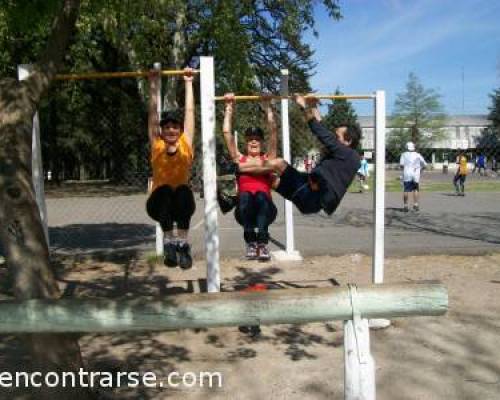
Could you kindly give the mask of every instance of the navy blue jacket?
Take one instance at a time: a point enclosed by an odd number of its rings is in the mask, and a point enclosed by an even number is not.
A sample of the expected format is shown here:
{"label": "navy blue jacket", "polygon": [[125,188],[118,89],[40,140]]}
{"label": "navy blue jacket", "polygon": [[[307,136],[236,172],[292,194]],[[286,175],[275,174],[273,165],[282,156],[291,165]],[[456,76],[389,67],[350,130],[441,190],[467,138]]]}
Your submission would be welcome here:
{"label": "navy blue jacket", "polygon": [[311,173],[312,177],[320,184],[321,204],[324,211],[328,214],[333,213],[342,199],[355,176],[360,166],[360,158],[357,151],[339,142],[335,134],[326,128],[325,128],[318,120],[312,119],[308,123],[313,135],[317,137],[326,150],[318,164]]}

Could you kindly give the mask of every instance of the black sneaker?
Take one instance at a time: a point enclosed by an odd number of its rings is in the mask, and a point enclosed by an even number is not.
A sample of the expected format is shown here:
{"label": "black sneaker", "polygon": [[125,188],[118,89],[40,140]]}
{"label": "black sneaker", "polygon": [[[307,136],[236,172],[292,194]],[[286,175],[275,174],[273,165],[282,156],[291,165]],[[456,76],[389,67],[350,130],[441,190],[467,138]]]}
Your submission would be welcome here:
{"label": "black sneaker", "polygon": [[169,267],[176,267],[178,264],[176,244],[171,242],[164,245],[164,264]]}
{"label": "black sneaker", "polygon": [[257,251],[258,253],[258,260],[261,261],[269,261],[271,258],[268,248],[266,244],[259,244],[258,247]]}
{"label": "black sneaker", "polygon": [[177,249],[177,250],[179,257],[179,266],[183,269],[190,269],[192,266],[192,261],[191,250],[190,245],[186,242],[185,242],[178,244]]}
{"label": "black sneaker", "polygon": [[246,244],[246,253],[245,255],[248,260],[253,260],[257,259],[258,255],[257,248],[257,243],[253,242]]}
{"label": "black sneaker", "polygon": [[253,338],[258,336],[261,334],[261,330],[260,326],[256,325],[257,326],[239,326],[238,328],[240,332],[244,333],[250,337]]}
{"label": "black sneaker", "polygon": [[419,210],[419,205],[415,205],[414,204],[413,209],[415,212],[419,212],[420,208]]}

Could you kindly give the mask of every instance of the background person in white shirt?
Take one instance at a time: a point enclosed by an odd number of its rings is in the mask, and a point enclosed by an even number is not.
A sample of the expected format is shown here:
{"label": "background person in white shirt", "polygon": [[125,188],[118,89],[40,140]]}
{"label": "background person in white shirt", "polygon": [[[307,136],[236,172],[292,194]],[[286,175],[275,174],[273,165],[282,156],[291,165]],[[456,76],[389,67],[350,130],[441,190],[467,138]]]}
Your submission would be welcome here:
{"label": "background person in white shirt", "polygon": [[421,170],[426,167],[427,164],[421,154],[415,151],[415,146],[413,142],[409,142],[405,145],[407,150],[400,156],[400,166],[403,170],[403,180],[404,192],[403,196],[404,206],[404,212],[409,211],[408,202],[409,193],[413,192],[413,209],[418,212],[419,208],[419,187]]}

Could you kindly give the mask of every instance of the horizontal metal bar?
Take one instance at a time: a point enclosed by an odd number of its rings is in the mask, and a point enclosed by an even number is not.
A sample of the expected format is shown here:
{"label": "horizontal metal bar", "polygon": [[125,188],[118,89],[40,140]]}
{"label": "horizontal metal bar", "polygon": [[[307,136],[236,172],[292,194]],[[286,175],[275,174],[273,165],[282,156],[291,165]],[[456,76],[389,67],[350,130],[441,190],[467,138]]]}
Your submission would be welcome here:
{"label": "horizontal metal bar", "polygon": [[[64,74],[60,74],[56,75],[55,80],[81,80],[104,79],[127,78],[147,77],[151,71],[147,71],[141,71],[119,72],[94,72],[86,73]],[[163,70],[159,73],[163,76],[176,76],[184,74],[184,70]],[[199,73],[199,70],[192,70],[195,74]]]}
{"label": "horizontal metal bar", "polygon": [[[348,320],[352,318],[352,306],[348,287],[316,288],[272,290],[262,292],[243,292],[188,294],[164,297],[160,299],[141,298],[135,299],[83,299],[37,300],[0,302],[0,333],[84,332],[151,331],[209,327],[288,323],[293,324],[338,320]],[[439,282],[418,283],[406,284],[375,285],[357,288],[356,306],[363,318],[385,318],[440,315],[446,313],[448,305],[447,289]]]}
{"label": "horizontal metal bar", "polygon": [[[317,94],[308,94],[303,96],[307,98],[328,99],[361,99],[359,100],[368,99],[375,99],[375,95],[339,95]],[[273,95],[266,96],[262,95],[236,95],[234,97],[235,101],[259,101],[265,98],[278,99],[291,99],[295,96],[291,95],[287,96]],[[225,96],[216,96],[215,99],[217,101],[223,101]]]}

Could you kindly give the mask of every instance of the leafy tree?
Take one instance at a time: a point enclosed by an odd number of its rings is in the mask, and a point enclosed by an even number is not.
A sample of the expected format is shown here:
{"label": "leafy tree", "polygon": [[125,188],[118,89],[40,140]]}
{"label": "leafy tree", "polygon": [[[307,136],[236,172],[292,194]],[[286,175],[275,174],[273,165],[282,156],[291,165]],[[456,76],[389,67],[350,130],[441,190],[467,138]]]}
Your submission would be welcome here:
{"label": "leafy tree", "polygon": [[390,125],[393,129],[388,140],[388,148],[399,151],[404,147],[404,143],[408,141],[412,141],[421,149],[427,148],[431,147],[433,143],[443,139],[445,135],[443,129],[446,116],[442,105],[440,102],[440,95],[433,89],[426,89],[420,82],[414,73],[410,73],[405,91],[397,95],[395,103],[394,112],[391,119]]}
{"label": "leafy tree", "polygon": [[500,88],[498,88],[491,94],[490,95],[491,101],[492,99],[492,104],[489,109],[490,109],[490,114],[489,112],[488,119],[493,122],[492,123],[492,127],[496,130],[497,135],[500,134]]}
{"label": "leafy tree", "polygon": [[[40,51],[30,77],[21,83],[12,78],[0,78],[0,222],[0,239],[12,277],[14,294],[17,299],[50,298],[58,298],[61,294],[49,260],[49,251],[45,239],[31,179],[31,145],[33,116],[51,81],[62,64],[78,16],[80,4],[79,0],[49,1],[40,0],[28,2],[4,1],[0,4],[3,18],[10,32],[14,32],[19,27],[29,29],[36,33],[41,20],[54,19],[44,50]],[[78,371],[82,366],[79,344],[74,337],[67,335],[35,334],[24,338],[31,351],[33,370],[45,373],[49,371]],[[66,398],[85,399],[92,398],[88,388],[64,388],[56,389],[40,388],[34,397],[42,399]]]}
{"label": "leafy tree", "polygon": [[[341,18],[337,1],[289,0],[281,2],[220,0],[211,2],[176,0],[147,0],[136,2],[113,0],[102,2],[83,0],[74,43],[67,54],[66,72],[136,70],[150,67],[153,61],[163,61],[163,68],[179,69],[190,63],[195,67],[198,56],[207,54],[215,57],[217,92],[222,93],[228,91],[246,93],[265,90],[277,92],[281,68],[288,68],[291,76],[290,91],[310,91],[308,80],[314,68],[311,47],[304,43],[302,38],[305,31],[314,29],[313,8],[321,3],[333,19]],[[52,152],[43,154],[46,168],[51,170],[56,181],[64,174],[77,178],[81,176],[97,177],[93,169],[105,169],[94,159],[107,160],[110,179],[122,181],[120,163],[142,169],[147,165],[142,149],[145,145],[138,136],[140,129],[132,121],[142,122],[147,98],[142,80],[131,81],[136,90],[128,90],[125,97],[119,95],[119,86],[127,84],[108,81],[104,84],[59,83],[53,87],[51,95],[40,107],[44,132],[51,132],[50,136],[42,136],[44,148]],[[45,42],[49,32],[48,11],[58,1],[52,0],[42,7],[50,7],[37,15],[43,23],[38,24],[22,23],[23,29],[13,28],[5,36],[7,63],[6,72],[15,77],[15,64],[33,62]],[[177,85],[178,79],[166,79],[164,83],[165,103],[169,107],[176,105],[182,97],[183,85]],[[128,151],[113,150],[108,156],[104,146],[99,146],[100,140],[118,135],[121,139],[111,142],[114,146],[132,144]],[[114,119],[121,115],[130,116],[128,126],[119,123],[89,124],[84,122]],[[137,103],[134,114],[125,110],[126,104]],[[103,107],[104,97],[113,107]],[[113,126],[121,126],[120,132],[109,129]],[[138,159],[144,159],[142,165],[136,165]],[[57,122],[59,126],[47,126]]]}
{"label": "leafy tree", "polygon": [[500,157],[500,88],[495,90],[490,96],[492,103],[489,109],[490,111],[488,117],[492,125],[484,129],[476,141],[476,146],[479,151],[496,158]]}
{"label": "leafy tree", "polygon": [[[308,77],[313,73],[312,50],[303,40],[304,33],[310,29],[315,33],[313,12],[316,5],[322,4],[334,20],[340,18],[338,0],[290,0],[275,2],[264,0],[218,0],[209,2],[196,0],[150,0],[136,1],[108,0],[104,2],[89,0],[36,0],[28,1],[0,0],[0,133],[0,238],[13,278],[14,293],[17,298],[58,298],[60,294],[49,260],[49,255],[31,182],[31,144],[32,118],[35,110],[45,108],[50,119],[56,122],[55,134],[44,144],[56,149],[51,161],[66,160],[76,168],[93,163],[87,156],[93,152],[117,167],[116,155],[121,156],[146,138],[144,130],[133,126],[131,119],[141,123],[136,114],[124,115],[115,107],[107,122],[97,122],[100,110],[110,109],[121,101],[137,104],[137,99],[147,100],[140,79],[130,85],[109,83],[104,87],[94,82],[74,84],[51,88],[54,99],[44,98],[57,72],[73,72],[150,68],[152,61],[170,60],[164,67],[179,69],[204,54],[216,56],[218,91],[277,90],[280,68],[289,68],[292,77],[290,91],[309,91]],[[34,335],[30,342],[35,369],[41,371],[71,371],[82,366],[78,345],[74,338],[62,335]],[[17,82],[16,65],[24,63],[33,64],[33,73],[27,81]],[[120,136],[114,136],[117,147],[108,152],[100,147],[99,134],[106,135],[110,132]],[[181,95],[174,79],[167,88],[171,104]],[[87,398],[87,392],[65,388],[64,398]],[[36,398],[57,398],[56,394],[42,393]]]}
{"label": "leafy tree", "polygon": [[[358,123],[357,115],[351,102],[345,99],[334,99],[331,104],[328,108],[328,112],[324,119],[324,123],[328,128],[333,129],[342,125],[357,125]],[[343,95],[343,93],[337,88],[334,95]]]}

